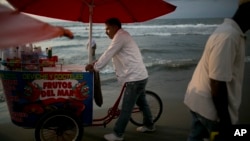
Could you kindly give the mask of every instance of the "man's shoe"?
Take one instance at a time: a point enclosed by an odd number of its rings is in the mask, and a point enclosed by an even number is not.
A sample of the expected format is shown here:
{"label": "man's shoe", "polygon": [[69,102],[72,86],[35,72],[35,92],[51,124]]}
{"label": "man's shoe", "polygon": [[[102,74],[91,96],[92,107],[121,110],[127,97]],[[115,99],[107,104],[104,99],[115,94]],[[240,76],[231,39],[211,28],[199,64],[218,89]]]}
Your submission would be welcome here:
{"label": "man's shoe", "polygon": [[136,131],[144,133],[145,132],[154,132],[156,130],[155,127],[151,128],[149,128],[145,126],[140,126],[142,127],[138,127],[136,130]]}
{"label": "man's shoe", "polygon": [[108,141],[123,141],[123,138],[122,137],[118,137],[113,133],[109,134],[104,135],[104,138]]}

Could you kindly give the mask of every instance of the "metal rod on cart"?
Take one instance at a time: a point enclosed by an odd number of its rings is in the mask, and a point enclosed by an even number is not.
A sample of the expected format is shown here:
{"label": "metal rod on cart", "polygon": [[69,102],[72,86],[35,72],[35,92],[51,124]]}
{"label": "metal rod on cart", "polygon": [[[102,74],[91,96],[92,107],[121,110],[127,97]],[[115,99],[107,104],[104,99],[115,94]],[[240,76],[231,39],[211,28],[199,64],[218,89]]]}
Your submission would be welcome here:
{"label": "metal rod on cart", "polygon": [[[114,105],[108,110],[108,114],[105,117],[97,119],[93,119],[92,127],[93,126],[98,126],[103,125],[105,127],[108,123],[112,121],[112,119],[113,119],[117,118],[120,114],[120,109],[118,107],[123,94],[126,87],[126,84],[124,84],[121,91],[119,96]],[[102,120],[102,123],[97,123],[100,122],[101,122]]]}

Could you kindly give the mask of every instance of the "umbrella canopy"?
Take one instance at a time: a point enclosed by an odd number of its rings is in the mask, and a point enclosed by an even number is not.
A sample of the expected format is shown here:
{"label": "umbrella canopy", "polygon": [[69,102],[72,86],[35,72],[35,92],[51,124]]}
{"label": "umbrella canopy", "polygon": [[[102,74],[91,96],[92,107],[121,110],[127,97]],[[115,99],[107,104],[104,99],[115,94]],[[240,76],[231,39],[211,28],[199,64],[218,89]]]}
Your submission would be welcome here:
{"label": "umbrella canopy", "polygon": [[[119,19],[123,23],[127,23],[142,22],[173,12],[177,7],[162,0],[6,0],[14,7],[20,11],[42,16],[66,20],[75,21],[88,22],[90,23],[89,34],[89,41],[93,40],[92,39],[92,23],[101,23],[105,22],[109,18],[114,17]],[[91,51],[91,47],[89,47],[89,62],[93,61],[92,60]],[[88,45],[91,46],[91,44]]]}
{"label": "umbrella canopy", "polygon": [[71,38],[73,37],[73,34],[68,30],[61,27],[56,27],[40,21],[31,17],[21,13],[13,10],[5,6],[1,5],[0,6],[0,28],[1,26],[0,35],[0,48],[4,48],[16,46],[25,44],[44,40],[49,39],[60,36],[67,36]]}
{"label": "umbrella canopy", "polygon": [[[37,15],[66,20],[74,21],[89,22],[89,15],[93,15],[91,20],[95,23],[102,23],[109,18],[114,17],[118,18],[123,23],[141,22],[155,18],[171,12],[175,10],[176,6],[170,4],[161,0],[6,0],[10,3],[17,9],[20,11]],[[93,8],[93,10],[90,9]]]}

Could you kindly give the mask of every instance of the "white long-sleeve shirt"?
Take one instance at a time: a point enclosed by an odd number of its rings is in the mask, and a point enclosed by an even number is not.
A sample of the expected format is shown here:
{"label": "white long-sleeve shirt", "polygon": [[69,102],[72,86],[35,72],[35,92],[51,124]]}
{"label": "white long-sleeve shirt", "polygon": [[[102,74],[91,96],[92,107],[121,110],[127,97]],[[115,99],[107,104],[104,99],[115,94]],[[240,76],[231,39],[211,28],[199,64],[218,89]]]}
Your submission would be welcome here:
{"label": "white long-sleeve shirt", "polygon": [[95,64],[94,67],[95,70],[98,71],[105,67],[112,58],[113,64],[117,78],[120,83],[123,84],[126,82],[137,81],[145,79],[148,77],[148,73],[144,64],[143,61],[140,51],[136,43],[133,39],[128,32],[122,29],[119,29],[112,40],[111,44],[108,48],[101,56]]}

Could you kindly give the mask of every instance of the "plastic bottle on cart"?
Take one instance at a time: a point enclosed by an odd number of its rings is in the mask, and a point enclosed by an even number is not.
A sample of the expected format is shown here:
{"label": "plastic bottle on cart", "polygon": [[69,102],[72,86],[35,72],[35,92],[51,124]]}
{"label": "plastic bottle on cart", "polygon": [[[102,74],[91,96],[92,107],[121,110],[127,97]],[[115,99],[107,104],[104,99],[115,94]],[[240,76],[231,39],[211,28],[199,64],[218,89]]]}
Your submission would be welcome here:
{"label": "plastic bottle on cart", "polygon": [[19,53],[21,59],[22,57],[22,56],[25,52],[26,46],[24,45],[20,45],[19,48]]}
{"label": "plastic bottle on cart", "polygon": [[9,49],[4,49],[2,52],[2,60],[1,64],[4,66],[4,70],[8,69],[7,68],[6,65],[7,67],[7,60],[13,57],[12,48],[7,48]]}
{"label": "plastic bottle on cart", "polygon": [[32,54],[33,53],[33,49],[32,45],[28,44],[30,45],[26,45],[24,48],[24,54]]}
{"label": "plastic bottle on cart", "polygon": [[2,68],[3,59],[2,61],[3,54],[3,50],[0,50],[0,71]]}
{"label": "plastic bottle on cart", "polygon": [[48,48],[46,48],[45,51],[44,50],[43,52],[41,48],[41,52],[40,58],[47,58],[48,56]]}
{"label": "plastic bottle on cart", "polygon": [[12,48],[9,48],[8,51],[8,59],[12,59],[16,58],[16,50],[13,46]]}
{"label": "plastic bottle on cart", "polygon": [[50,48],[52,47],[48,48],[48,58],[51,58],[52,56],[52,48]]}
{"label": "plastic bottle on cart", "polygon": [[43,55],[42,50],[40,46],[35,47],[37,48],[37,52],[39,56],[42,56]]}
{"label": "plastic bottle on cart", "polygon": [[9,53],[8,50],[9,49],[6,49],[2,50],[2,61],[5,62],[7,58]]}

